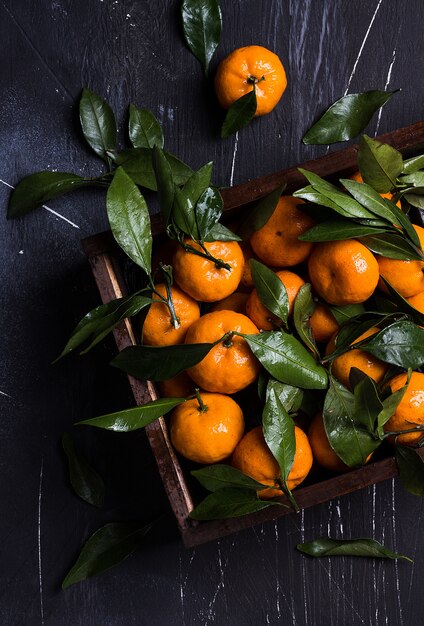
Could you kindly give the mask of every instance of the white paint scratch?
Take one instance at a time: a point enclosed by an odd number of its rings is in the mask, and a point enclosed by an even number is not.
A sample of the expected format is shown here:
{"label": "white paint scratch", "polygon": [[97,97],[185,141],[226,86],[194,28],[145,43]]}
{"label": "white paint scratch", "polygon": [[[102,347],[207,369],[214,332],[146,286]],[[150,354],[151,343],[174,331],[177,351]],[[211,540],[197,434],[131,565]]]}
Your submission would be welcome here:
{"label": "white paint scratch", "polygon": [[42,492],[43,470],[43,456],[41,461],[39,481],[38,504],[37,532],[38,548],[38,567],[39,583],[40,603],[41,625],[44,626],[44,615],[43,596],[42,573],[42,566],[41,543],[41,510]]}
{"label": "white paint scratch", "polygon": [[[395,493],[395,481],[392,477],[391,486],[391,499],[392,509],[391,513],[393,537],[393,552],[397,553],[396,523]],[[396,588],[397,602],[399,613],[399,620],[400,626],[403,626],[403,614],[402,607],[400,599],[400,585],[398,564],[398,560],[395,558],[394,564],[395,574]]]}
{"label": "white paint scratch", "polygon": [[[80,227],[76,224],[64,216],[55,211],[49,207],[45,205],[42,205],[42,208],[46,210],[69,224],[75,228],[79,229]],[[11,189],[15,189],[15,187],[5,181],[1,179],[0,178],[0,183],[4,184],[6,186]]]}
{"label": "white paint scratch", "polygon": [[346,96],[349,90],[350,85],[353,78],[355,74],[357,66],[363,51],[365,44],[367,40],[372,27],[383,0],[378,0],[378,2],[375,10],[368,27],[362,42],[350,76],[348,80],[347,86],[344,95]]}
{"label": "white paint scratch", "polygon": [[[396,57],[396,46],[393,50],[391,63],[390,64],[388,70],[386,81],[384,89],[386,91],[390,83],[391,79],[392,71],[393,67]],[[378,115],[375,133],[375,137],[378,133],[383,108],[381,107],[379,110]]]}
{"label": "white paint scratch", "polygon": [[335,580],[330,574],[329,570],[323,565],[319,559],[317,559],[318,563],[326,573],[330,582],[334,584],[340,594],[341,597],[344,601],[351,609],[356,615],[359,619],[361,623],[365,625],[366,623],[357,611],[354,606],[347,598],[345,591],[341,589],[337,582]]}
{"label": "white paint scratch", "polygon": [[12,396],[11,396],[7,393],[0,390],[0,395],[2,395],[9,398],[13,399]]}
{"label": "white paint scratch", "polygon": [[230,186],[233,186],[235,164],[235,162],[238,149],[238,143],[239,135],[238,130],[235,135],[235,140],[233,154],[231,169],[230,178]]}
{"label": "white paint scratch", "polygon": [[218,558],[218,562],[220,573],[220,579],[217,586],[214,594],[209,604],[208,609],[208,618],[205,623],[205,626],[213,620],[214,608],[219,592],[225,587],[224,580],[224,576],[225,570],[228,562],[228,558],[223,566],[222,560],[221,553],[220,541],[217,542]]}

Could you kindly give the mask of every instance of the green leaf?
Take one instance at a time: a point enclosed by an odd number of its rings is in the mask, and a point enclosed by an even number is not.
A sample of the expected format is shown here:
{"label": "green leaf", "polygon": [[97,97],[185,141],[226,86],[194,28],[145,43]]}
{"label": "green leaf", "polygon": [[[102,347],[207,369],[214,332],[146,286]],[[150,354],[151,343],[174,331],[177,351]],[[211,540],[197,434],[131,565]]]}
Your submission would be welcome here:
{"label": "green leaf", "polygon": [[424,363],[424,330],[409,320],[404,320],[393,323],[371,337],[370,341],[361,348],[389,364],[396,365],[403,368],[415,370],[421,367]]}
{"label": "green leaf", "polygon": [[74,584],[96,575],[118,564],[128,557],[142,542],[144,537],[150,529],[151,525],[143,525],[133,522],[126,522],[122,523],[109,523],[97,530],[85,543],[76,562],[65,578],[62,584],[62,590]]}
{"label": "green leaf", "polygon": [[149,211],[144,198],[132,180],[120,166],[116,171],[112,182],[107,193],[106,203],[109,222],[114,238],[131,260],[138,265],[149,275],[151,271],[152,238]]}
{"label": "green leaf", "polygon": [[157,381],[167,380],[175,376],[188,368],[197,364],[205,357],[215,344],[209,343],[203,343],[201,344],[185,344],[170,346],[159,347],[143,346],[131,346],[124,349],[111,361],[111,365],[118,368],[139,379]]}
{"label": "green leaf", "polygon": [[403,166],[403,162],[402,155],[396,150],[390,146],[364,135],[361,139],[359,144],[358,159],[358,165],[364,182],[370,185],[380,193],[390,192],[396,186],[396,179],[402,170]]}
{"label": "green leaf", "polygon": [[8,208],[7,217],[9,219],[18,217],[24,215],[42,205],[48,201],[69,192],[87,185],[91,182],[77,175],[68,173],[43,171],[30,175],[22,179],[16,186],[11,195]]}
{"label": "green leaf", "polygon": [[267,393],[267,398],[263,412],[262,417],[264,438],[272,454],[279,464],[283,481],[287,482],[288,477],[293,464],[296,451],[295,425],[293,420],[285,409],[274,388],[270,387]]}
{"label": "green leaf", "polygon": [[424,463],[422,459],[415,449],[404,446],[397,445],[395,455],[401,481],[405,489],[414,495],[420,496],[424,496]]}
{"label": "green leaf", "polygon": [[350,556],[390,559],[402,559],[410,562],[414,562],[410,558],[403,555],[392,552],[379,542],[373,539],[367,538],[361,538],[345,540],[326,538],[322,538],[313,541],[297,545],[296,548],[302,553],[312,557]]}
{"label": "green leaf", "polygon": [[390,209],[385,199],[381,197],[379,193],[370,185],[349,179],[340,179],[341,183],[352,196],[360,203],[371,211],[371,212],[387,221],[391,224],[394,222],[397,223],[396,216],[400,211],[394,203]]}
{"label": "green leaf", "polygon": [[305,346],[310,348],[315,355],[319,355],[317,347],[311,331],[310,318],[315,309],[315,304],[312,295],[310,283],[305,283],[299,290],[294,302],[293,317],[294,324],[298,334]]}
{"label": "green leaf", "polygon": [[221,130],[221,138],[227,138],[232,134],[238,131],[248,125],[255,115],[257,107],[257,101],[255,89],[254,89],[244,95],[233,103],[228,110],[223,124]]}
{"label": "green leaf", "polygon": [[296,413],[301,406],[304,398],[305,392],[303,389],[277,381],[276,379],[270,378],[267,383],[267,394],[272,390],[276,393],[285,410],[289,413]]}
{"label": "green leaf", "polygon": [[424,168],[424,155],[419,155],[403,161],[403,165],[402,174],[410,174],[415,172],[423,168]]}
{"label": "green leaf", "polygon": [[161,214],[164,226],[167,228],[171,219],[172,208],[174,203],[175,193],[175,189],[172,169],[168,160],[164,152],[159,147],[153,147],[153,167],[155,179],[155,184],[158,190],[158,194]]}
{"label": "green leaf", "polygon": [[198,232],[201,240],[205,241],[205,238],[209,236],[212,230],[217,224],[222,214],[223,208],[223,200],[219,190],[215,187],[207,187],[197,201],[195,209],[195,214]]}
{"label": "green leaf", "polygon": [[393,259],[408,260],[416,260],[423,261],[424,257],[423,253],[407,239],[399,233],[387,233],[387,232],[381,235],[371,235],[359,238],[362,244],[374,253]]}
{"label": "green leaf", "polygon": [[226,227],[222,224],[218,222],[211,227],[208,234],[203,240],[207,242],[216,241],[241,241],[241,238]]}
{"label": "green leaf", "polygon": [[192,53],[199,61],[203,67],[206,77],[208,73],[209,64],[220,41],[222,26],[222,19],[220,6],[217,0],[183,0],[181,11],[184,37],[187,44]]}
{"label": "green leaf", "polygon": [[223,464],[216,464],[192,471],[191,473],[200,483],[203,487],[212,492],[225,488],[230,487],[247,489],[257,491],[265,488],[269,489],[269,485],[264,485],[244,474],[239,470],[231,466]]}
{"label": "green leaf", "polygon": [[403,387],[392,393],[382,401],[382,409],[378,416],[377,430],[379,438],[383,439],[385,434],[384,431],[384,426],[392,416],[395,412],[403,397],[408,387],[410,380],[412,370],[408,370],[408,373],[406,383]]}
{"label": "green leaf", "polygon": [[249,489],[226,487],[212,493],[205,498],[190,514],[191,518],[197,520],[208,520],[232,518],[250,514],[264,509],[270,506],[275,505],[285,506],[274,500],[269,500],[265,501],[258,498],[255,492]]}
{"label": "green leaf", "polygon": [[253,281],[255,286],[261,303],[272,313],[286,324],[289,312],[289,303],[286,288],[275,272],[271,270],[265,265],[254,259],[249,260]]}
{"label": "green leaf", "polygon": [[75,446],[71,437],[68,433],[64,433],[62,437],[62,446],[67,458],[70,482],[76,494],[82,499],[88,503],[100,508],[104,504],[105,490],[104,483],[100,475],[92,468],[84,457],[76,452]]}
{"label": "green leaf", "polygon": [[351,304],[353,305],[337,306],[331,306],[330,309],[338,324],[341,325],[352,318],[357,316],[365,312],[364,306],[361,304]]}
{"label": "green leaf", "polygon": [[383,409],[383,405],[380,399],[376,385],[373,379],[365,374],[362,379],[355,385],[354,392],[353,421],[363,426],[370,434],[375,434],[377,422],[380,414]]}
{"label": "green leaf", "polygon": [[424,209],[424,201],[423,188],[415,189],[414,190],[415,193],[408,193],[403,196],[408,203],[414,207],[415,207],[419,209]]}
{"label": "green leaf", "polygon": [[355,399],[353,394],[334,378],[330,376],[330,386],[325,398],[323,412],[324,426],[330,445],[339,457],[347,466],[352,468],[362,466],[370,454],[380,445],[381,441],[372,436],[363,426],[354,419]]}
{"label": "green leaf", "polygon": [[185,402],[185,398],[161,398],[136,407],[81,421],[76,423],[78,425],[86,425],[117,432],[129,432],[143,428],[160,417],[166,414],[180,404]]}
{"label": "green leaf", "polygon": [[90,342],[82,353],[86,353],[106,336],[121,320],[136,315],[144,308],[150,305],[152,300],[136,293],[126,297],[115,300],[97,307],[85,315],[75,328],[71,336],[57,360],[83,344],[86,340]]}
{"label": "green leaf", "polygon": [[412,185],[416,187],[423,187],[424,185],[424,171],[416,171],[416,172],[409,174],[408,175],[399,177],[399,182],[402,184]]}
{"label": "green leaf", "polygon": [[172,212],[172,219],[176,227],[182,232],[195,240],[199,240],[200,236],[197,227],[195,207],[202,194],[209,188],[212,173],[213,163],[209,162],[197,171],[193,173],[181,190],[175,188],[175,200]]}
{"label": "green leaf", "polygon": [[267,223],[274,212],[284,190],[287,185],[281,185],[267,195],[260,199],[258,203],[253,208],[244,220],[240,230],[240,233],[243,240],[249,239],[253,233],[259,230]]}
{"label": "green leaf", "polygon": [[160,124],[153,114],[149,110],[144,108],[142,109],[136,107],[132,104],[130,104],[129,111],[129,137],[134,148],[152,148],[156,146],[163,149],[164,139],[162,129]]}
{"label": "green leaf", "polygon": [[[324,197],[323,204],[327,200],[324,206],[332,209],[344,217],[353,218],[372,219],[376,216],[350,196],[312,172],[298,167],[298,171],[306,177],[312,187],[314,192],[320,194],[321,198]],[[304,188],[308,190],[305,194],[302,189],[292,194],[296,197],[299,197],[309,201],[317,202],[317,199],[313,201],[309,195],[309,188]],[[322,201],[321,199],[318,204]]]}
{"label": "green leaf", "polygon": [[[138,185],[153,191],[161,191],[162,178],[158,185],[153,160],[154,151],[159,149],[156,145],[153,149],[143,148],[135,148],[123,151],[114,157],[114,162],[122,167],[133,180]],[[173,181],[177,186],[183,185],[193,173],[192,169],[170,153],[163,151],[163,154],[167,161],[170,169],[172,173]]]}
{"label": "green leaf", "polygon": [[81,126],[86,140],[95,153],[108,163],[110,159],[107,152],[114,152],[116,148],[116,139],[117,131],[114,113],[108,104],[87,88],[83,88],[79,109]]}
{"label": "green leaf", "polygon": [[338,218],[322,222],[317,224],[297,238],[302,241],[317,242],[343,240],[362,237],[362,236],[371,235],[387,232],[386,228],[380,228],[372,226],[368,226],[355,222],[351,219]]}
{"label": "green leaf", "polygon": [[347,95],[341,98],[331,105],[323,115],[308,131],[305,135],[302,140],[304,144],[330,144],[342,141],[346,141],[358,135],[367,126],[375,112],[379,109],[391,98],[395,91],[391,92],[373,90],[361,93]]}
{"label": "green leaf", "polygon": [[288,384],[306,389],[326,389],[328,382],[327,371],[316,362],[311,353],[293,336],[280,331],[270,331],[254,335],[242,335],[246,340],[253,353],[263,366],[275,379]]}

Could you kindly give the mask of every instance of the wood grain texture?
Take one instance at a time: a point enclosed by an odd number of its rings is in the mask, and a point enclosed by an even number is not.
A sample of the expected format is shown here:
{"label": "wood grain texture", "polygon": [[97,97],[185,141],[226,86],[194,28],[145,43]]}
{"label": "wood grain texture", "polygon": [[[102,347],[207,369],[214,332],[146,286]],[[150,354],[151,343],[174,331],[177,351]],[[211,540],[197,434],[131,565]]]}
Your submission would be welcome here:
{"label": "wood grain texture", "polygon": [[[5,624],[139,625],[270,624],[414,626],[421,623],[424,605],[421,583],[423,572],[422,501],[405,493],[396,479],[275,522],[189,551],[182,548],[170,517],[160,524],[146,547],[116,569],[62,594],[59,582],[75,559],[83,539],[108,520],[145,519],[167,509],[166,501],[144,433],[124,436],[72,428],[73,422],[131,404],[125,377],[106,365],[114,350],[110,341],[82,359],[73,356],[53,367],[49,364],[61,350],[71,329],[82,315],[99,302],[79,243],[80,239],[107,228],[102,192],[81,192],[48,205],[72,224],[44,209],[16,222],[3,222],[0,232],[0,412],[2,481],[0,623]],[[233,48],[251,43],[266,45],[282,56],[290,82],[278,109],[224,142],[218,132],[222,116],[197,62],[184,47],[177,24],[178,2],[169,0],[154,3],[143,0],[0,0],[1,95],[0,106],[1,149],[0,198],[4,217],[10,189],[6,187],[35,170],[53,168],[94,175],[103,167],[82,143],[74,105],[84,84],[108,98],[117,112],[123,141],[127,102],[150,108],[163,122],[167,148],[196,168],[212,158],[216,164],[216,182],[228,187],[326,153],[326,147],[302,146],[300,138],[320,112],[341,95],[369,89],[402,88],[367,129],[371,136],[421,120],[424,89],[419,70],[423,56],[422,28],[424,9],[421,0],[358,0],[349,3],[332,0],[221,0],[224,21],[223,40],[213,65]],[[295,552],[294,544],[329,533],[335,537],[371,536],[416,559],[414,564],[347,559],[312,561]],[[68,429],[108,483],[106,508],[98,512],[77,499],[68,488],[58,439]]]}

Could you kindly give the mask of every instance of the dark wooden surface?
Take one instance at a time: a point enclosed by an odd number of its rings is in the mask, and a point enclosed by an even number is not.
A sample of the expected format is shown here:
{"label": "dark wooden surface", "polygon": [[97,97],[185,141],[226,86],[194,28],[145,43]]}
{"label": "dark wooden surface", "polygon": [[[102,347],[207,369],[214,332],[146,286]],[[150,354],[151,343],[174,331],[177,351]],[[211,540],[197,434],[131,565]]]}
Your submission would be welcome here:
{"label": "dark wooden surface", "polygon": [[[132,401],[125,377],[106,365],[115,348],[109,341],[83,359],[73,358],[50,366],[79,317],[99,302],[79,239],[107,228],[102,193],[81,192],[48,205],[63,218],[43,209],[21,221],[3,223],[0,232],[0,357],[1,474],[0,617],[2,624],[96,625],[298,624],[303,625],[422,624],[423,607],[422,501],[405,493],[397,479],[190,551],[183,549],[170,516],[163,517],[145,548],[112,571],[61,593],[60,581],[75,559],[83,540],[106,521],[149,518],[169,510],[144,434],[127,436],[71,428],[75,421],[128,405]],[[214,159],[217,182],[229,186],[326,153],[326,147],[305,147],[299,142],[302,134],[321,110],[344,93],[383,87],[403,89],[369,126],[370,136],[421,120],[424,89],[420,70],[423,60],[422,28],[424,8],[420,0],[291,1],[221,0],[225,29],[217,59],[237,46],[253,43],[269,46],[281,56],[288,72],[289,86],[277,110],[225,142],[217,137],[221,116],[196,61],[183,47],[177,24],[178,3],[119,0],[0,0],[0,116],[1,136],[0,197],[4,217],[11,184],[34,170],[54,168],[95,175],[102,166],[82,145],[74,104],[85,84],[109,99],[115,108],[123,131],[127,102],[149,107],[164,124],[167,148],[195,167]],[[294,551],[295,543],[329,533],[335,537],[372,536],[415,559],[414,564],[346,559],[310,561]],[[80,501],[69,491],[59,440],[64,430],[72,431],[78,443],[105,478],[108,488],[106,507],[98,511]]]}

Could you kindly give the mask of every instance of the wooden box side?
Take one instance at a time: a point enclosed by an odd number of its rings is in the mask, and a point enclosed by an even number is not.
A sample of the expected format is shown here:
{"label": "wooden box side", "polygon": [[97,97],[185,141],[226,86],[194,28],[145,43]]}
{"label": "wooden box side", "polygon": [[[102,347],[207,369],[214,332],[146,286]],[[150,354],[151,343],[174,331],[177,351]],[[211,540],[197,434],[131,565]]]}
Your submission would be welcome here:
{"label": "wooden box side", "polygon": [[[270,507],[259,512],[241,517],[200,523],[190,519],[189,514],[194,505],[181,466],[170,442],[165,420],[160,418],[145,428],[162,480],[185,545],[191,547],[287,514],[292,510],[284,507]],[[397,471],[394,458],[388,458],[342,475],[296,490],[296,500],[303,509],[395,476]],[[106,232],[83,240],[83,247],[88,257],[103,303],[126,295],[126,288],[119,262],[120,252],[110,233]],[[296,166],[223,191],[224,211],[232,212],[267,194],[281,184],[287,184],[287,192],[292,191],[305,183]],[[299,166],[313,171],[322,177],[345,176],[356,170],[357,147],[353,146],[339,152],[332,153]],[[424,146],[424,121],[396,131],[379,138],[407,154]],[[151,382],[144,383],[128,376],[137,406],[157,397],[156,389]],[[114,336],[119,351],[136,343],[135,337],[130,320],[125,320],[114,328]],[[163,232],[158,216],[152,216],[152,231],[155,236]]]}

